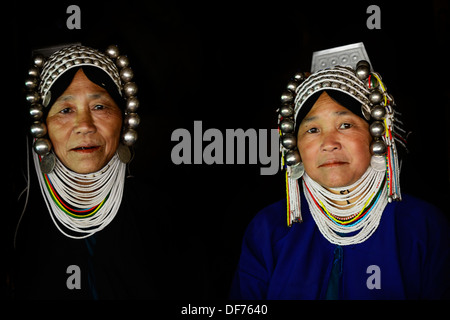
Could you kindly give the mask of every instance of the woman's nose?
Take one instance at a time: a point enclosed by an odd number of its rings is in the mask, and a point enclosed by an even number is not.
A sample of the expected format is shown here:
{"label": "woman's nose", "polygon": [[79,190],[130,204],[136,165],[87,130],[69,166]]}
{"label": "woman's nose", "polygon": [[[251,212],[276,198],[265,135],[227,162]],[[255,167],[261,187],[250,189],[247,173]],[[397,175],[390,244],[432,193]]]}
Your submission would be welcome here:
{"label": "woman's nose", "polygon": [[336,150],[340,150],[342,146],[341,145],[339,141],[335,132],[328,132],[323,135],[323,137],[320,150],[326,152],[331,152]]}
{"label": "woman's nose", "polygon": [[95,133],[96,131],[96,127],[94,124],[94,122],[91,114],[90,111],[78,109],[77,114],[75,120],[73,131],[77,134],[84,134]]}

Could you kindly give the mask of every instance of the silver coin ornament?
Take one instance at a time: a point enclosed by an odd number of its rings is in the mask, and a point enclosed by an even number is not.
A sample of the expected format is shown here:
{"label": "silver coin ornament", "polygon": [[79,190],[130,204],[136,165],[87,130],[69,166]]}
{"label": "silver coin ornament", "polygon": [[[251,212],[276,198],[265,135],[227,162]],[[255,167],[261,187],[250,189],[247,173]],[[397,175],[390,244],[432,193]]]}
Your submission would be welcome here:
{"label": "silver coin ornament", "polygon": [[130,162],[131,158],[131,152],[129,147],[121,143],[120,142],[117,151],[118,156],[121,161],[121,162],[126,164]]}
{"label": "silver coin ornament", "polygon": [[296,180],[302,177],[305,171],[304,166],[302,162],[298,162],[298,163],[290,167],[290,173],[289,177],[292,179]]}
{"label": "silver coin ornament", "polygon": [[49,152],[49,153],[41,157],[40,167],[43,174],[48,174],[52,172],[54,168],[56,163],[56,159],[54,154],[53,152]]}
{"label": "silver coin ornament", "polygon": [[386,157],[381,155],[373,155],[371,158],[371,166],[374,170],[379,172],[383,172],[387,170],[386,161]]}

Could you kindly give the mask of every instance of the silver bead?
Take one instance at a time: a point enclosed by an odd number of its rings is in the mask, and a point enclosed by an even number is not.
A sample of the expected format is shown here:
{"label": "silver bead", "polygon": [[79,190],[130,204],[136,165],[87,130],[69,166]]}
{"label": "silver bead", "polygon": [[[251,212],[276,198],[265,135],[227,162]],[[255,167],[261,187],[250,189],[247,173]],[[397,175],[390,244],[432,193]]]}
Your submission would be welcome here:
{"label": "silver bead", "polygon": [[133,82],[128,82],[127,84],[126,82],[123,88],[124,92],[127,98],[128,97],[135,96],[138,90],[137,85]]}
{"label": "silver bead", "polygon": [[128,67],[129,63],[129,61],[127,57],[128,56],[122,55],[118,57],[117,56],[116,64],[119,68],[123,68]]}
{"label": "silver bead", "polygon": [[361,66],[365,66],[369,68],[370,70],[370,63],[368,61],[364,60],[360,60],[356,65],[356,69],[357,68]]}
{"label": "silver bead", "polygon": [[48,139],[42,138],[38,138],[34,143],[33,148],[37,154],[43,156],[50,152],[52,146],[50,141]]}
{"label": "silver bead", "polygon": [[379,140],[378,141],[374,141],[371,146],[371,150],[374,155],[380,156],[385,154],[387,150],[387,146],[386,145],[383,141]]}
{"label": "silver bead", "polygon": [[292,80],[290,81],[289,81],[287,85],[287,89],[293,92],[295,92],[297,87],[299,86],[299,83],[297,81],[293,80]]}
{"label": "silver bead", "polygon": [[123,143],[127,146],[132,146],[137,140],[138,136],[137,132],[133,129],[129,128],[131,129],[128,129],[123,133],[122,138]]}
{"label": "silver bead", "polygon": [[33,137],[38,138],[40,138],[47,134],[47,129],[46,125],[43,122],[39,121],[34,121],[36,122],[33,122],[30,128],[30,131]]}
{"label": "silver bead", "polygon": [[31,91],[27,92],[25,97],[27,101],[31,104],[38,103],[40,99],[40,95],[36,92],[34,91]]}
{"label": "silver bead", "polygon": [[371,110],[371,117],[376,120],[381,120],[385,118],[386,114],[386,109],[385,107],[380,105],[375,105]]}
{"label": "silver bead", "polygon": [[35,77],[27,77],[25,81],[25,87],[29,90],[31,90],[36,89],[39,83],[37,78]]}
{"label": "silver bead", "polygon": [[140,118],[138,114],[136,113],[128,113],[125,117],[124,122],[126,126],[132,129],[134,129],[138,127],[140,123]]}
{"label": "silver bead", "polygon": [[282,117],[290,117],[294,115],[294,109],[289,105],[282,105],[279,112]]}
{"label": "silver bead", "polygon": [[114,59],[118,57],[119,55],[119,50],[117,46],[115,45],[111,45],[107,47],[106,52],[109,57]]}
{"label": "silver bead", "polygon": [[283,92],[281,96],[281,102],[284,103],[289,103],[293,102],[294,98],[294,93],[288,90],[287,90]]}
{"label": "silver bead", "polygon": [[121,79],[125,82],[127,82],[131,81],[134,75],[134,74],[131,68],[127,67],[125,68],[124,68],[120,71],[120,75]]}
{"label": "silver bead", "polygon": [[33,62],[35,66],[41,68],[43,65],[45,61],[45,58],[41,55],[37,54],[39,55],[37,55],[33,58]]}
{"label": "silver bead", "polygon": [[283,133],[291,133],[293,132],[295,128],[295,124],[293,120],[288,118],[286,118],[282,120],[280,124],[280,128]]}
{"label": "silver bead", "polygon": [[376,104],[380,103],[383,99],[383,93],[377,89],[373,91],[369,94],[369,99],[372,104]]}
{"label": "silver bead", "polygon": [[294,79],[301,82],[305,80],[306,79],[306,75],[302,72],[299,72],[294,75]]}
{"label": "silver bead", "polygon": [[360,66],[356,68],[356,76],[361,80],[365,80],[370,74],[370,68],[368,66],[364,65],[360,65]]}
{"label": "silver bead", "polygon": [[286,152],[284,158],[285,156],[285,161],[288,166],[292,166],[300,162],[301,161],[299,153],[297,150],[290,150]]}
{"label": "silver bead", "polygon": [[139,100],[135,97],[131,97],[127,100],[126,105],[126,111],[132,113],[137,111],[139,107]]}
{"label": "silver bead", "polygon": [[384,124],[380,121],[375,121],[370,125],[369,130],[369,131],[372,136],[377,138],[382,136],[385,132],[385,128]]}
{"label": "silver bead", "polygon": [[281,139],[281,142],[284,147],[288,149],[294,149],[297,145],[297,143],[295,135],[291,133],[287,133],[283,135]]}
{"label": "silver bead", "polygon": [[29,112],[30,116],[32,119],[39,120],[43,115],[43,108],[41,104],[34,104],[30,107]]}
{"label": "silver bead", "polygon": [[39,68],[35,66],[31,67],[28,71],[28,75],[34,77],[38,77],[40,73],[39,70]]}

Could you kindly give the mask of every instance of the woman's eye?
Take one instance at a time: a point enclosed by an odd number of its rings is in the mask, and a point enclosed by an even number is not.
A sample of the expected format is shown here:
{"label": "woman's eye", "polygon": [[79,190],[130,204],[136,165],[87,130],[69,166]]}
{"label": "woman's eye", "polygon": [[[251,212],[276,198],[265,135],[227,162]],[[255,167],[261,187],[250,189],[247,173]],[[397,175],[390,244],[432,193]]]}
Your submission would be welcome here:
{"label": "woman's eye", "polygon": [[98,104],[94,106],[94,110],[101,110],[105,109],[105,106],[103,105]]}
{"label": "woman's eye", "polygon": [[61,110],[60,109],[60,113],[65,114],[67,114],[71,112],[71,109],[69,108],[65,108]]}
{"label": "woman's eye", "polygon": [[340,129],[348,129],[352,127],[352,124],[348,123],[342,123],[339,128]]}
{"label": "woman's eye", "polygon": [[307,129],[307,133],[312,133],[310,134],[318,133],[319,132],[318,128],[312,128],[308,130]]}

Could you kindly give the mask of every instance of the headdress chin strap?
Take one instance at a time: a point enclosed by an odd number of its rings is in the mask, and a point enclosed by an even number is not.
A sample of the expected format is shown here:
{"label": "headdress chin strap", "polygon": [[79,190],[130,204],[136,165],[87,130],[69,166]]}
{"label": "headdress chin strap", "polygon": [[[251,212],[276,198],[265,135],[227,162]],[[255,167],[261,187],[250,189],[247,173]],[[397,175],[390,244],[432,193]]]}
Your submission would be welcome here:
{"label": "headdress chin strap", "polygon": [[[356,45],[364,48],[363,43],[321,51],[325,53],[326,59],[315,53],[315,58],[321,62],[319,66],[327,66],[326,61],[330,62],[332,66],[312,73],[296,73],[281,96],[281,106],[278,110],[278,126],[280,137],[281,166],[286,169],[287,213],[288,226],[295,222],[301,222],[300,197],[299,181],[304,173],[304,169],[297,146],[297,139],[295,129],[302,120],[296,117],[309,98],[318,92],[328,90],[337,91],[347,94],[360,103],[360,109],[356,113],[360,112],[361,116],[370,123],[369,131],[373,139],[371,147],[372,156],[371,167],[377,171],[385,171],[388,191],[387,195],[389,202],[393,200],[401,200],[401,194],[399,180],[400,169],[396,142],[406,148],[406,141],[407,133],[402,127],[403,123],[398,119],[399,113],[394,109],[395,105],[393,97],[386,91],[386,87],[378,73],[372,71],[370,64],[367,60],[354,61],[359,57],[358,52],[354,52]],[[343,57],[345,57],[350,64],[343,63]],[[359,49],[361,53],[366,54],[364,50]],[[337,65],[337,61],[342,63],[345,65]],[[313,67],[318,64],[313,62]],[[303,114],[308,111],[303,110]]]}
{"label": "headdress chin strap", "polygon": [[64,74],[69,70],[85,66],[97,68],[104,71],[110,78],[117,88],[119,95],[125,99],[124,126],[122,131],[120,152],[122,161],[127,162],[131,159],[131,154],[128,148],[134,145],[138,136],[136,130],[140,122],[140,118],[136,112],[139,107],[139,101],[136,96],[138,90],[137,86],[133,81],[134,74],[129,65],[129,61],[126,55],[121,55],[117,46],[113,45],[109,46],[104,53],[89,47],[78,45],[70,45],[58,49],[47,57],[42,54],[34,55],[33,64],[28,72],[28,76],[25,81],[25,86],[27,90],[26,99],[30,106],[29,113],[33,121],[30,130],[32,135],[35,139],[33,149],[42,159],[41,171],[48,174],[53,169],[55,161],[51,143],[47,137],[47,129],[44,117],[44,108],[50,108],[52,85]]}

